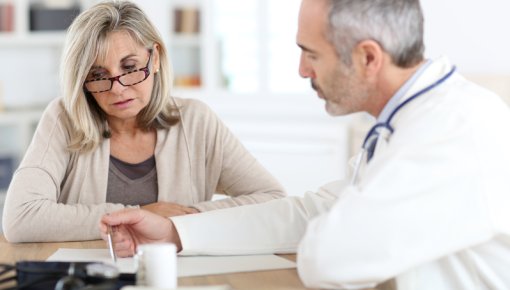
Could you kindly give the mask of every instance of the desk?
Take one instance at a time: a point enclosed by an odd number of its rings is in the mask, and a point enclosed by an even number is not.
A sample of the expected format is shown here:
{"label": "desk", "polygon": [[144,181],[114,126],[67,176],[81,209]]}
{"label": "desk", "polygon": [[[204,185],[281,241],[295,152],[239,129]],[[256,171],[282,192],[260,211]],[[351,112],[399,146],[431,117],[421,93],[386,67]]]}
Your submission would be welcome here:
{"label": "desk", "polygon": [[[289,290],[310,289],[303,286],[297,274],[296,269],[285,269],[281,270],[261,271],[254,272],[226,274],[179,278],[178,283],[179,286],[216,285],[229,284],[234,290],[249,290],[253,289],[276,290]],[[11,264],[21,260],[45,260],[59,248],[106,248],[105,242],[101,240],[77,242],[47,243],[32,243],[12,244],[7,242],[3,236],[0,236],[0,263],[7,263]],[[284,257],[295,261],[295,255],[281,255]]]}

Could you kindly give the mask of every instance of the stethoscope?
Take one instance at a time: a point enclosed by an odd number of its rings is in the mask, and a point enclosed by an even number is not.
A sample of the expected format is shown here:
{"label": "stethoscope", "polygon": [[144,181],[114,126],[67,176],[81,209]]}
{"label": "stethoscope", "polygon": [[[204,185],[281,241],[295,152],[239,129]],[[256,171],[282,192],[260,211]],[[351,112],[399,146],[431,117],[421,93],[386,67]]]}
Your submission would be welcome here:
{"label": "stethoscope", "polygon": [[375,149],[375,146],[379,137],[383,137],[387,142],[395,130],[391,124],[390,124],[396,113],[409,103],[424,94],[443,83],[455,72],[456,68],[454,65],[449,72],[433,83],[413,95],[398,105],[389,115],[386,121],[376,123],[368,132],[365,138],[360,152],[357,156],[354,165],[354,169],[351,181],[351,185],[356,185],[359,172],[362,162],[367,154],[367,163],[370,159]]}

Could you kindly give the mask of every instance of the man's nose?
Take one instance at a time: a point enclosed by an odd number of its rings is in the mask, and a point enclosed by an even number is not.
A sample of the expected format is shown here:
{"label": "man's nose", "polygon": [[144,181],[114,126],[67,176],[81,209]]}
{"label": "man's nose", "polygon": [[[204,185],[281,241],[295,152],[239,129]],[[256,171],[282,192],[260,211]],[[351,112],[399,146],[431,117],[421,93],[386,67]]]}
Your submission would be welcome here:
{"label": "man's nose", "polygon": [[303,54],[301,54],[299,66],[299,75],[303,78],[315,78],[315,75],[312,68],[308,62],[304,57]]}

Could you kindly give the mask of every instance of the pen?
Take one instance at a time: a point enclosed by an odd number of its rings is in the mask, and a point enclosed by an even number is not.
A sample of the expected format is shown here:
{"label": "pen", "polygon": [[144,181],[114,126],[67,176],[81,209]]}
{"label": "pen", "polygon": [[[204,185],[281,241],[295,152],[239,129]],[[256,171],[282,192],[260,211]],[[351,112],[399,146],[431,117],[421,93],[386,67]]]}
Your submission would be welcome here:
{"label": "pen", "polygon": [[112,238],[113,232],[112,228],[109,224],[107,227],[108,227],[107,238],[108,246],[110,254],[111,257],[114,262],[115,264],[117,260],[116,255],[114,249]]}

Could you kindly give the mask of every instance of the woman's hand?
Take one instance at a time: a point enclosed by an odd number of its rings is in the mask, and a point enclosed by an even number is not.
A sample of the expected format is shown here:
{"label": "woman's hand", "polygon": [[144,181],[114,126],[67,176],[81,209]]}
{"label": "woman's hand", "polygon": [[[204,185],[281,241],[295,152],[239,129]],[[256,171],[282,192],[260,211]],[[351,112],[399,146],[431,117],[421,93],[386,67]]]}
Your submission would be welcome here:
{"label": "woman's hand", "polygon": [[103,216],[100,222],[100,228],[102,239],[107,240],[108,225],[113,228],[112,241],[115,252],[118,257],[126,257],[133,256],[136,252],[137,245],[151,243],[174,243],[178,251],[182,250],[180,238],[171,220],[144,210],[131,208],[118,211]]}
{"label": "woman's hand", "polygon": [[140,207],[145,210],[146,210],[158,215],[165,217],[177,216],[182,215],[198,213],[199,212],[196,208],[188,207],[176,203],[168,202],[157,202],[155,203],[148,204]]}

